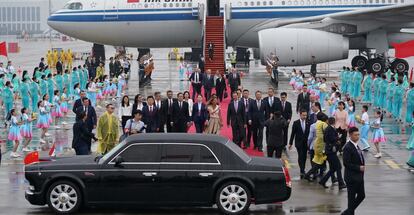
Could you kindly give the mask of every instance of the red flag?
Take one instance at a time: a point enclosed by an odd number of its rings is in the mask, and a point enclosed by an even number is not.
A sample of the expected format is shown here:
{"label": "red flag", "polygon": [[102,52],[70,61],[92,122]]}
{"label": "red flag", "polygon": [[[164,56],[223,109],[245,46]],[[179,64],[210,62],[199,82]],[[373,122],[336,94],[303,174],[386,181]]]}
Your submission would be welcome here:
{"label": "red flag", "polygon": [[0,57],[2,55],[7,57],[8,55],[7,56],[7,51],[6,42],[0,42]]}
{"label": "red flag", "polygon": [[398,58],[404,58],[412,56],[414,56],[414,40],[411,40],[411,41],[400,43],[393,43],[392,45],[395,49],[395,57]]}
{"label": "red flag", "polygon": [[139,3],[139,0],[127,0],[127,3]]}
{"label": "red flag", "polygon": [[55,142],[52,146],[52,147],[49,152],[49,154],[48,152],[49,156],[54,157],[55,155]]}
{"label": "red flag", "polygon": [[39,162],[39,153],[36,151],[29,153],[25,156],[24,160],[24,164],[26,165],[34,163]]}

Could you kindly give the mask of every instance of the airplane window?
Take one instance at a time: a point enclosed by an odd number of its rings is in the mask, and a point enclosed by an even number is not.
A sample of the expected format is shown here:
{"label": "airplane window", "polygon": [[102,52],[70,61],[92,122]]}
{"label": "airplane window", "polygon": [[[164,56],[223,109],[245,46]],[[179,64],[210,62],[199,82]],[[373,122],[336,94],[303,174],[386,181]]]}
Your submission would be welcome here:
{"label": "airplane window", "polygon": [[267,4],[266,0],[265,2],[264,0],[263,5],[266,6]]}
{"label": "airplane window", "polygon": [[182,7],[186,7],[186,3],[182,3]]}
{"label": "airplane window", "polygon": [[326,0],[325,4],[328,5],[329,5],[329,0]]}
{"label": "airplane window", "polygon": [[368,2],[365,0],[363,0],[363,4],[366,4]]}
{"label": "airplane window", "polygon": [[323,5],[323,1],[321,0],[319,1],[319,5]]}
{"label": "airplane window", "polygon": [[248,2],[244,2],[244,6],[248,6]]}
{"label": "airplane window", "polygon": [[316,5],[317,4],[316,1],[313,1],[313,5]]}
{"label": "airplane window", "polygon": [[354,0],[350,0],[350,4],[353,4],[354,2]]}
{"label": "airplane window", "polygon": [[243,5],[242,4],[239,0],[238,5],[239,6]]}
{"label": "airplane window", "polygon": [[338,4],[342,4],[342,0],[339,0],[338,3]]}
{"label": "airplane window", "polygon": [[148,8],[148,4],[144,4],[144,7],[147,8]]}
{"label": "airplane window", "polygon": [[154,4],[152,3],[148,6],[150,6],[150,8],[154,8]]}
{"label": "airplane window", "polygon": [[250,5],[253,6],[254,6],[254,2],[251,2]]}
{"label": "airplane window", "polygon": [[167,3],[163,3],[163,7],[167,7]]}
{"label": "airplane window", "polygon": [[335,5],[335,0],[333,0],[331,4],[334,5]]}
{"label": "airplane window", "polygon": [[294,5],[298,5],[298,1],[294,1]]}
{"label": "airplane window", "polygon": [[192,7],[192,3],[188,3],[188,7]]}
{"label": "airplane window", "polygon": [[373,2],[373,0],[369,0],[369,3],[372,4]]}
{"label": "airplane window", "polygon": [[138,8],[142,8],[142,4],[138,4]]}
{"label": "airplane window", "polygon": [[174,6],[172,2],[171,4],[170,2],[169,7],[173,7]]}
{"label": "airplane window", "polygon": [[282,1],[282,5],[285,5],[285,1]]}
{"label": "airplane window", "polygon": [[180,4],[178,3],[176,3],[176,7],[180,7]]}
{"label": "airplane window", "polygon": [[379,2],[379,0],[376,0],[377,5]]}
{"label": "airplane window", "polygon": [[404,0],[401,0],[401,3],[404,3]]}
{"label": "airplane window", "polygon": [[271,1],[270,0],[269,5],[273,5],[273,1]]}
{"label": "airplane window", "polygon": [[257,4],[257,6],[260,6],[260,1],[258,1]]}
{"label": "airplane window", "polygon": [[396,3],[398,3],[398,0],[393,1]]}
{"label": "airplane window", "polygon": [[290,1],[288,1],[288,5],[292,5],[292,2]]}

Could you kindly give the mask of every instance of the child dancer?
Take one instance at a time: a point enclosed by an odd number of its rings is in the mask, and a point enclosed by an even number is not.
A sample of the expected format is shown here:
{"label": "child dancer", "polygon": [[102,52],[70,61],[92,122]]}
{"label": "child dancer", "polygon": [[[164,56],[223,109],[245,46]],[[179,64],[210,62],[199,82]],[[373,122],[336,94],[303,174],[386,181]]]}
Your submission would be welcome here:
{"label": "child dancer", "polygon": [[[49,102],[49,94],[45,94],[42,99],[43,99],[45,108],[47,111],[47,121],[48,119],[49,127],[50,127],[51,123],[52,125],[53,120],[51,112],[52,112],[53,104]],[[45,136],[50,136],[50,134],[48,133],[46,133]]]}
{"label": "child dancer", "polygon": [[325,101],[327,96],[328,90],[326,83],[326,78],[322,78],[321,80],[321,84],[319,86],[319,101],[323,109],[325,106]]}
{"label": "child dancer", "polygon": [[349,123],[348,126],[349,128],[354,127],[356,126],[355,113],[355,104],[354,100],[350,99],[349,99],[347,103],[348,103],[348,108],[347,106],[348,112],[348,119]]}
{"label": "child dancer", "polygon": [[[406,164],[413,168],[414,168],[414,120],[411,124],[412,131],[409,139],[407,143],[407,148],[410,152],[410,155],[408,160]],[[414,110],[412,113],[411,111],[412,118],[414,118]]]}
{"label": "child dancer", "polygon": [[[63,89],[63,92],[60,99],[61,99],[61,102],[60,109],[63,115],[63,120],[65,120],[67,116],[68,110],[69,112],[68,104],[69,98],[67,94],[67,89],[65,86]],[[68,124],[64,121],[61,123],[64,125]]]}
{"label": "child dancer", "polygon": [[340,101],[341,97],[341,96],[340,92],[337,92],[337,89],[334,87],[332,87],[332,91],[333,93],[331,95],[330,102],[329,100],[330,105],[329,114],[331,116],[333,116],[336,110],[338,102]]}
{"label": "child dancer", "polygon": [[90,100],[91,101],[91,105],[94,107],[96,107],[96,92],[97,92],[95,83],[92,81],[90,81],[87,85],[87,96]]}
{"label": "child dancer", "polygon": [[80,86],[81,85],[77,84],[75,86],[74,84],[73,96],[73,100],[75,101],[79,99],[80,97],[80,93],[81,91]]}
{"label": "child dancer", "polygon": [[373,136],[372,141],[375,145],[377,152],[377,154],[373,157],[377,158],[381,158],[382,156],[380,149],[380,143],[386,142],[386,138],[384,134],[384,132],[381,126],[381,122],[383,117],[381,111],[377,111],[376,114],[376,118],[373,123],[372,125],[373,131]]}
{"label": "child dancer", "polygon": [[54,92],[53,103],[52,115],[54,118],[55,127],[56,129],[60,129],[59,125],[58,127],[59,120],[63,115],[61,111],[61,101],[60,94],[59,90],[55,90]]}
{"label": "child dancer", "polygon": [[43,100],[41,101],[39,101],[38,104],[39,114],[36,126],[37,128],[42,129],[40,138],[40,142],[42,143],[46,143],[46,141],[44,140],[49,127],[50,127],[48,115],[49,113],[45,105]]}
{"label": "child dancer", "polygon": [[10,127],[8,135],[8,140],[14,142],[13,149],[10,155],[11,158],[16,158],[21,156],[17,153],[18,146],[19,148],[19,143],[21,139],[20,130],[19,125],[20,127],[21,122],[18,121],[17,115],[17,111],[14,109],[13,108],[10,112],[9,118],[7,120],[11,122]]}
{"label": "child dancer", "polygon": [[22,115],[22,124],[20,128],[20,131],[21,135],[24,139],[23,151],[26,152],[32,151],[28,148],[28,146],[32,139],[32,120],[30,116],[29,115],[29,109],[25,108],[24,107],[21,111]]}
{"label": "child dancer", "polygon": [[360,127],[361,132],[361,136],[360,141],[362,145],[362,150],[367,151],[370,147],[369,143],[368,142],[368,136],[370,128],[369,118],[368,111],[368,107],[367,105],[363,105],[362,110],[362,115],[360,119],[358,121],[361,125],[361,129]]}
{"label": "child dancer", "polygon": [[10,81],[7,81],[4,89],[3,90],[2,94],[3,98],[2,99],[5,106],[5,115],[3,116],[7,116],[9,114],[13,107],[14,100],[14,96]]}
{"label": "child dancer", "polygon": [[102,101],[104,98],[102,91],[104,87],[104,82],[99,80],[97,77],[95,80],[97,91],[96,95],[97,101],[97,107],[100,108],[102,103]]}

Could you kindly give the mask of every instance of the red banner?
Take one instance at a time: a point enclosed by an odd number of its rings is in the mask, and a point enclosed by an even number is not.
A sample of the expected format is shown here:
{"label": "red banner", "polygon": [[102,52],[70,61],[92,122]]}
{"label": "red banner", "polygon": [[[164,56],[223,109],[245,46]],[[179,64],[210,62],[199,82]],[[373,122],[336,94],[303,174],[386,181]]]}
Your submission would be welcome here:
{"label": "red banner", "polygon": [[398,58],[408,58],[406,57],[414,56],[414,40],[411,40],[411,41],[400,43],[393,43],[392,45],[395,49],[395,57]]}
{"label": "red banner", "polygon": [[0,42],[0,57],[2,55],[7,57],[8,55],[7,56],[7,51],[6,42]]}
{"label": "red banner", "polygon": [[139,3],[139,0],[127,0],[127,3]]}

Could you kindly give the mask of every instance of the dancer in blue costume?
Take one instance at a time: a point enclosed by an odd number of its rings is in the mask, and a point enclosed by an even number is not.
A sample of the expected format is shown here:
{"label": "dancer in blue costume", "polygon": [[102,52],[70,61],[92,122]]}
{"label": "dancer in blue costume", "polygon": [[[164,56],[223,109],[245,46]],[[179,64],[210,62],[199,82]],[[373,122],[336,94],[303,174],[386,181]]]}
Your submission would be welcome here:
{"label": "dancer in blue costume", "polygon": [[[406,146],[407,148],[410,152],[409,158],[407,162],[407,163],[410,167],[414,168],[414,122],[412,122],[411,125],[411,134]],[[414,118],[414,112],[410,112],[411,116],[411,118]]]}
{"label": "dancer in blue costume", "polygon": [[393,102],[394,98],[394,93],[396,86],[395,78],[393,77],[391,77],[390,80],[390,82],[387,87],[387,96],[386,109],[392,116],[393,112],[393,108],[394,104]]}
{"label": "dancer in blue costume", "polygon": [[341,80],[341,92],[346,92],[347,88],[346,79],[346,68],[345,65],[342,69],[340,76]]}
{"label": "dancer in blue costume", "polygon": [[370,147],[368,140],[368,136],[370,128],[369,116],[367,112],[368,112],[368,107],[367,105],[363,105],[362,110],[362,115],[360,119],[357,116],[357,120],[361,125],[360,129],[361,133],[360,141],[362,145],[362,150],[367,151]]}
{"label": "dancer in blue costume", "polygon": [[21,95],[22,99],[22,106],[27,109],[29,109],[30,105],[30,96],[31,98],[29,91],[29,86],[28,79],[24,78],[23,77],[23,82],[21,83],[20,90]]}
{"label": "dancer in blue costume", "polygon": [[30,85],[30,92],[32,104],[32,112],[35,113],[38,111],[39,92],[39,86],[38,82],[36,78],[33,78],[33,80]]}
{"label": "dancer in blue costume", "polygon": [[355,74],[356,72],[354,68],[349,72],[349,74],[347,78],[349,81],[348,85],[348,89],[347,94],[352,97],[353,97],[355,82]]}
{"label": "dancer in blue costume", "polygon": [[381,109],[385,109],[386,107],[386,97],[387,93],[388,81],[386,80],[386,76],[384,75],[383,74],[382,79],[380,83],[379,93],[380,97],[380,107]]}
{"label": "dancer in blue costume", "polygon": [[373,84],[372,75],[369,73],[367,73],[367,77],[365,79],[363,83],[364,93],[364,95],[362,101],[365,103],[371,103],[372,101],[372,82]]}
{"label": "dancer in blue costume", "polygon": [[71,83],[71,75],[68,69],[66,69],[65,72],[64,76],[63,74],[63,79],[65,86],[65,87],[68,91],[68,96],[72,96],[73,89],[70,87],[72,86]]}
{"label": "dancer in blue costume", "polygon": [[13,74],[12,79],[13,91],[15,95],[15,99],[17,99],[20,92],[20,87],[21,83],[20,78],[16,75],[18,74]]}
{"label": "dancer in blue costume", "polygon": [[79,64],[78,68],[79,74],[79,83],[82,90],[82,86],[84,86],[85,79],[83,70],[81,66]]}
{"label": "dancer in blue costume", "polygon": [[5,87],[2,93],[4,106],[5,106],[5,116],[7,116],[13,108],[14,96],[13,91],[11,87],[11,82],[9,81],[7,81],[5,85]]}
{"label": "dancer in blue costume", "polygon": [[409,84],[408,78],[406,74],[404,74],[403,81],[403,85],[402,85],[404,89],[407,89],[408,88],[410,83]]}
{"label": "dancer in blue costume", "polygon": [[43,97],[46,93],[47,95],[47,80],[45,75],[42,75],[42,79],[40,81],[40,85],[41,97]]}
{"label": "dancer in blue costume", "polygon": [[328,87],[326,83],[326,78],[322,78],[321,80],[321,84],[319,85],[320,97],[319,96],[320,103],[322,107],[325,107],[325,100],[327,99],[328,93]]}
{"label": "dancer in blue costume", "polygon": [[380,75],[377,75],[373,82],[373,101],[374,107],[379,108],[379,102],[380,100],[379,91],[381,79],[379,76]]}
{"label": "dancer in blue costume", "polygon": [[398,81],[398,86],[395,87],[393,104],[393,114],[396,119],[397,120],[401,122],[401,112],[403,103],[403,99],[405,92],[405,90],[402,85],[403,84],[403,80],[401,79],[399,80]]}
{"label": "dancer in blue costume", "polygon": [[413,119],[414,106],[414,83],[410,83],[409,90],[407,91],[406,102],[407,100],[406,109],[406,115],[405,119],[406,123],[412,123]]}
{"label": "dancer in blue costume", "polygon": [[75,86],[78,82],[79,84],[79,75],[77,71],[77,68],[75,67],[74,66],[71,76],[72,74],[71,79],[72,77],[71,82],[71,86]]}
{"label": "dancer in blue costume", "polygon": [[355,70],[353,79],[354,83],[353,88],[353,98],[357,100],[360,97],[361,93],[361,84],[363,79],[363,75],[362,75],[361,71],[357,70]]}
{"label": "dancer in blue costume", "polygon": [[64,87],[63,83],[63,79],[62,75],[60,71],[58,71],[54,78],[55,80],[56,85],[58,90],[60,91],[58,92],[62,92]]}
{"label": "dancer in blue costume", "polygon": [[49,103],[53,103],[53,96],[51,96],[49,95],[54,95],[54,86],[55,84],[52,77],[52,74],[48,74],[47,79],[47,88],[48,86],[47,90],[48,89],[47,93],[49,96],[49,100],[48,101]]}
{"label": "dancer in blue costume", "polygon": [[350,68],[346,68],[346,70],[344,74],[345,83],[344,81],[344,83],[346,87],[345,87],[343,92],[341,93],[346,94],[349,92],[350,88],[350,83],[351,79],[350,78],[352,74],[350,70]]}

